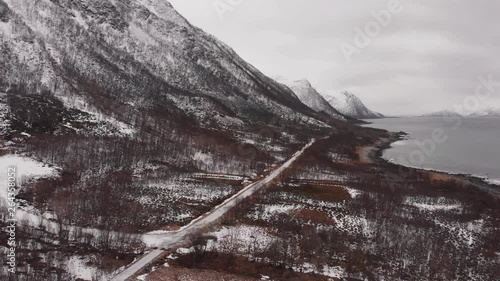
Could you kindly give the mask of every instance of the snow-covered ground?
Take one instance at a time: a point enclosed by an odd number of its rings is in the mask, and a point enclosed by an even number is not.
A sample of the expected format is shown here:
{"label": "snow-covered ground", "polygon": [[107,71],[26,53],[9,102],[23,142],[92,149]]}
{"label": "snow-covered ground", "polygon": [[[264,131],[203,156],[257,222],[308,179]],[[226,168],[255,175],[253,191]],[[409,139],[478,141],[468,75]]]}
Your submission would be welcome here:
{"label": "snow-covered ground", "polygon": [[[313,139],[290,159],[281,166],[273,171],[266,177],[254,183],[247,186],[243,189],[206,214],[194,220],[187,225],[176,231],[156,231],[143,236],[143,242],[150,246],[155,246],[167,249],[178,244],[186,238],[189,234],[194,233],[209,225],[217,220],[244,199],[250,196],[272,181],[277,177],[295,161],[308,148],[316,141]],[[116,281],[121,280],[125,280],[131,276],[162,254],[163,250],[155,250],[144,256],[116,275],[112,280]]]}
{"label": "snow-covered ground", "polygon": [[458,210],[462,209],[462,205],[459,202],[442,197],[437,198],[425,197],[407,197],[405,200],[405,205],[412,206],[417,208],[422,211],[426,212],[447,211]]}
{"label": "snow-covered ground", "polygon": [[[217,238],[216,242],[211,240],[207,248],[208,251],[216,251],[220,253],[230,250],[232,254],[247,255],[249,254],[249,249],[258,252],[268,249],[279,238],[269,232],[269,230],[263,227],[244,225],[240,225],[238,226],[224,227],[215,232],[208,233],[207,235],[216,237]],[[312,264],[308,263],[304,263],[293,266],[292,269],[296,272],[306,273],[311,274],[311,273],[333,278],[343,278],[348,276],[344,268],[337,266],[331,266],[325,265],[319,268]],[[192,248],[178,248],[177,254],[182,255],[191,253],[195,250]],[[272,208],[276,210],[283,210],[280,208]],[[257,258],[253,257],[247,256],[247,258]],[[228,249],[227,245],[232,245]],[[266,281],[270,279],[262,279]]]}
{"label": "snow-covered ground", "polygon": [[88,114],[91,116],[91,122],[98,123],[104,123],[108,124],[114,128],[118,130],[121,135],[133,137],[136,133],[136,129],[130,125],[118,120],[114,117],[108,116],[91,107],[87,103],[82,100],[74,99],[74,98],[70,101],[62,96],[61,98],[69,108],[75,108]]}
{"label": "snow-covered ground", "polygon": [[328,266],[324,266],[320,269],[315,266],[312,264],[308,263],[304,263],[304,264],[298,266],[294,266],[292,269],[296,272],[308,273],[312,273],[325,276],[328,277],[334,278],[338,278],[340,279],[348,276],[348,275],[345,270],[345,269],[339,266],[332,267]]}
{"label": "snow-covered ground", "polygon": [[480,243],[483,237],[488,235],[484,224],[485,222],[483,218],[478,220],[467,222],[450,222],[438,219],[434,219],[434,223],[440,227],[448,233],[448,239],[456,248],[465,247],[473,247]]}
{"label": "snow-covered ground", "polygon": [[[0,170],[5,172],[0,173],[0,183],[1,187],[0,194],[0,200],[7,200],[9,195],[7,189],[9,177],[8,179],[8,168],[15,168],[16,174],[17,190],[24,188],[23,183],[43,178],[47,178],[58,177],[60,172],[59,168],[53,167],[28,157],[13,154],[10,154],[0,157]],[[51,213],[42,213],[31,206],[22,207],[18,204],[15,215],[18,220],[29,224],[30,226],[37,227],[43,226],[46,231],[57,234],[60,229],[59,224],[52,219],[55,215]],[[85,228],[74,226],[66,226],[70,238],[74,237],[75,233],[79,232],[92,235],[97,238],[102,234],[101,230],[93,228]],[[134,235],[130,234],[117,232],[110,232],[109,235],[113,237],[124,235]]]}
{"label": "snow-covered ground", "polygon": [[303,208],[303,206],[296,204],[258,204],[252,213],[247,214],[248,218],[256,220],[263,220],[268,222],[277,215],[290,213],[299,210]]}
{"label": "snow-covered ground", "polygon": [[[171,202],[177,202],[180,200],[201,202],[206,203],[221,199],[233,193],[233,188],[227,185],[222,185],[212,188],[207,188],[207,184],[204,184],[187,181],[177,180],[179,181],[159,182],[151,182],[147,184],[148,188],[161,190],[163,196],[167,196]],[[149,198],[147,196],[139,199],[144,204],[150,204],[157,198]],[[161,199],[165,200],[165,197]]]}
{"label": "snow-covered ground", "polygon": [[346,187],[344,187],[345,191],[346,189],[350,196],[350,197],[354,199],[358,197],[362,194],[362,191],[352,188]]}
{"label": "snow-covered ground", "polygon": [[236,245],[235,254],[248,252],[249,247],[254,248],[259,251],[267,249],[271,246],[276,237],[268,232],[265,228],[255,226],[241,225],[239,226],[225,227],[215,232],[207,234],[217,237],[217,242],[212,243],[208,249],[211,250],[224,253],[225,249],[221,245],[228,243],[233,243]]}
{"label": "snow-covered ground", "polygon": [[67,272],[76,280],[78,279],[87,280],[92,280],[103,281],[107,280],[110,276],[101,276],[99,279],[97,276],[102,273],[95,267],[87,264],[88,262],[87,260],[81,257],[77,256],[72,256],[67,260],[66,265]]}
{"label": "snow-covered ground", "polygon": [[[12,154],[8,154],[0,157],[0,183],[1,187],[0,192],[0,198],[7,200],[8,191],[7,187],[9,177],[8,173],[13,172],[18,186],[18,188],[23,188],[22,183],[23,181],[34,180],[41,178],[57,177],[59,174],[59,169],[52,167],[28,157]],[[9,168],[13,168],[10,171]]]}

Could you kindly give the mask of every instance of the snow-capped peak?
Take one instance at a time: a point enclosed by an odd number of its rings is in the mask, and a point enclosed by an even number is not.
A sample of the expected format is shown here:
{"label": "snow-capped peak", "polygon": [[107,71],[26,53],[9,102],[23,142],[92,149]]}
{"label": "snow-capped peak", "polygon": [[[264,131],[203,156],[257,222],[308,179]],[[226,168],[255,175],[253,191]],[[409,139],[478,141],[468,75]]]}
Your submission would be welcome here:
{"label": "snow-capped peak", "polygon": [[337,95],[328,95],[326,98],[327,100],[332,106],[343,114],[351,117],[360,119],[381,118],[385,117],[382,114],[369,110],[357,96],[347,91],[344,91]]}
{"label": "snow-capped peak", "polygon": [[310,82],[306,79],[302,79],[294,81],[295,84],[304,87],[312,88],[312,86]]}
{"label": "snow-capped peak", "polygon": [[290,88],[295,94],[299,99],[299,100],[310,108],[317,112],[324,113],[333,118],[338,119],[344,120],[346,118],[329,104],[325,99],[311,84],[307,79],[303,79],[292,81],[287,80],[282,77],[275,77],[275,80]]}

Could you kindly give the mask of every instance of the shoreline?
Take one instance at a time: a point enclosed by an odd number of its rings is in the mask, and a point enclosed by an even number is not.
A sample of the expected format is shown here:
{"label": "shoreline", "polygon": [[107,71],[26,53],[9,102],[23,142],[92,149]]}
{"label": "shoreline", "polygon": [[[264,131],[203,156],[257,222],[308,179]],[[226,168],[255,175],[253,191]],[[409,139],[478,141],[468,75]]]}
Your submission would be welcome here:
{"label": "shoreline", "polygon": [[500,184],[493,183],[482,177],[470,174],[458,173],[451,173],[453,172],[435,170],[430,168],[429,169],[418,167],[407,166],[387,160],[383,156],[384,151],[392,147],[393,143],[404,140],[409,134],[405,132],[390,132],[390,138],[380,139],[373,146],[364,148],[369,150],[365,153],[370,160],[375,164],[386,165],[393,165],[416,170],[422,172],[438,174],[472,185],[482,190],[493,194],[500,197]]}

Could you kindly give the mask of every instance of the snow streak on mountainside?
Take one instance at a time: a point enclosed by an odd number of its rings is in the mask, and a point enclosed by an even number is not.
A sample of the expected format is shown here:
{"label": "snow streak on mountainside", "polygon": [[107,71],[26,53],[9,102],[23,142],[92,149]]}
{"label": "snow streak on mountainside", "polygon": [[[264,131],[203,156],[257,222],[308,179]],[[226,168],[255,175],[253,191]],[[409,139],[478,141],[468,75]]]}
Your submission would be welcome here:
{"label": "snow streak on mountainside", "polygon": [[275,79],[281,83],[289,87],[296,95],[300,100],[303,103],[315,111],[321,113],[325,114],[336,119],[345,120],[346,118],[339,111],[334,108],[327,102],[323,96],[318,93],[316,89],[312,86],[308,80],[304,79],[296,81],[288,81],[283,78],[279,77]]}
{"label": "snow streak on mountainside", "polygon": [[241,59],[231,48],[187,22],[167,1],[154,0],[106,1],[96,0],[58,1],[0,0],[2,11],[0,17],[0,43],[2,51],[0,55],[0,81],[2,85],[27,84],[37,89],[48,89],[67,106],[108,115],[121,122],[136,126],[140,115],[146,112],[170,116],[169,120],[191,120],[206,127],[239,127],[246,123],[265,122],[276,120],[286,122],[297,121],[304,125],[324,126],[315,113],[301,103],[289,89],[275,82]]}
{"label": "snow streak on mountainside", "polygon": [[364,119],[383,118],[385,115],[369,110],[358,97],[351,93],[344,90],[340,95],[336,96],[326,96],[327,101],[336,109],[343,114],[349,116],[353,118]]}

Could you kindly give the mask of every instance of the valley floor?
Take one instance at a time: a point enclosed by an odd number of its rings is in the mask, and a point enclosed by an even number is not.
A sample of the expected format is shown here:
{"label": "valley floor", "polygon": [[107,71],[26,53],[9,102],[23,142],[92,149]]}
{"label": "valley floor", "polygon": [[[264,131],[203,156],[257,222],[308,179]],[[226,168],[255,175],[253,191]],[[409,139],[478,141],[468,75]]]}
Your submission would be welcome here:
{"label": "valley floor", "polygon": [[[132,232],[133,228],[111,229],[76,227],[54,215],[68,209],[27,208],[32,201],[59,206],[57,201],[40,199],[41,191],[55,183],[64,188],[67,175],[58,167],[44,165],[26,156],[3,156],[17,159],[19,167],[30,165],[33,174],[25,173],[22,183],[23,211],[31,217],[21,224],[19,235],[22,265],[28,265],[25,277],[41,269],[46,274],[38,280],[47,280],[46,276],[68,280],[119,280],[380,280],[494,280],[500,273],[500,203],[496,187],[470,178],[407,168],[389,163],[380,158],[381,151],[400,137],[383,131],[354,127],[331,136],[312,142],[295,154],[288,153],[289,159],[280,166],[269,167],[250,184],[248,177],[204,171],[190,172],[188,180],[181,183],[171,180],[169,184],[158,182],[154,190],[179,185],[163,194],[186,196],[178,204],[194,210],[191,215],[207,213],[191,223],[159,223],[154,232],[155,221],[148,221],[141,232]],[[146,177],[159,174],[166,164],[153,161],[134,171],[134,182],[143,183]],[[144,198],[161,198],[161,193],[146,193]],[[160,204],[155,217],[162,210],[172,209]],[[45,249],[46,253],[34,252],[34,248]],[[116,177],[119,183],[129,178]],[[200,209],[197,202],[204,202],[204,207]],[[136,224],[142,220],[138,218],[130,223]],[[177,201],[169,197],[173,205]]]}
{"label": "valley floor", "polygon": [[140,280],[197,280],[205,276],[217,276],[218,280],[449,280],[496,280],[500,273],[500,208],[498,195],[485,189],[486,184],[471,178],[405,168],[379,159],[382,150],[400,137],[396,135],[380,136],[375,142],[372,136],[359,136],[356,141],[348,140],[348,135],[337,135],[316,142],[277,180],[227,213],[220,222],[187,242],[183,248],[174,249],[140,274]]}

